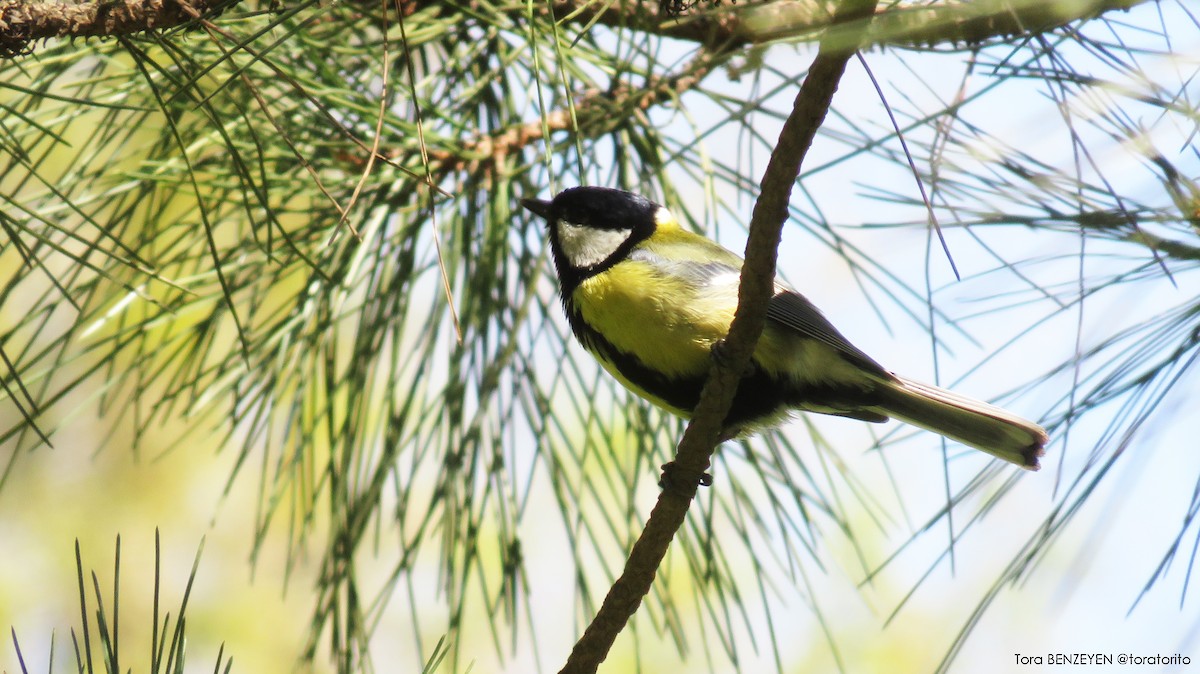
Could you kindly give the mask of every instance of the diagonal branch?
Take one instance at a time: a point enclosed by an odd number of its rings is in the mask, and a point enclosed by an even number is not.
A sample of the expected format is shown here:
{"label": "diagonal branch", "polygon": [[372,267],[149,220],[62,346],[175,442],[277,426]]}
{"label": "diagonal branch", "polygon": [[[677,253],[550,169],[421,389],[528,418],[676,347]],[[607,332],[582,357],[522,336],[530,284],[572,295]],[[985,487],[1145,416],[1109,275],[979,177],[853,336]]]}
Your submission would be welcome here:
{"label": "diagonal branch", "polygon": [[[699,478],[709,466],[710,458],[723,430],[722,426],[736,392],[740,376],[748,364],[766,319],[766,306],[772,293],[778,244],[791,193],[803,159],[828,110],[847,62],[857,48],[840,37],[822,39],[821,48],[797,94],[792,112],[786,121],[763,177],[760,194],[753,212],[739,292],[739,305],[720,358],[716,360],[692,418],[678,447],[673,475],[682,479],[664,489],[629,557],[622,574],[613,585],[593,621],[574,648],[561,673],[594,673],[650,588],[658,568],[695,495]],[[875,0],[844,0],[837,9],[836,20],[851,21],[870,16]]]}

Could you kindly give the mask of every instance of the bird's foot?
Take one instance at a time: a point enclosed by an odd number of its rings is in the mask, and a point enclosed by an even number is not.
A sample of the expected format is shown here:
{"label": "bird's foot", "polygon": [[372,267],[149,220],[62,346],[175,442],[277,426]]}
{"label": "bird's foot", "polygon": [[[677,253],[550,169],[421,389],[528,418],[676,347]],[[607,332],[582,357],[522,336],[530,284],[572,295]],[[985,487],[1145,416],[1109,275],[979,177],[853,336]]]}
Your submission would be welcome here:
{"label": "bird's foot", "polygon": [[698,476],[695,471],[689,471],[672,461],[661,465],[662,473],[658,484],[662,489],[685,490],[688,495],[694,494],[695,485],[707,487],[712,485],[713,481],[712,475],[706,472],[700,472]]}
{"label": "bird's foot", "polygon": [[[728,345],[726,340],[722,339],[714,343],[710,350],[710,356],[715,363],[721,365],[726,365],[731,359]],[[750,359],[743,369],[741,377],[744,378],[754,375],[756,368],[754,360]]]}

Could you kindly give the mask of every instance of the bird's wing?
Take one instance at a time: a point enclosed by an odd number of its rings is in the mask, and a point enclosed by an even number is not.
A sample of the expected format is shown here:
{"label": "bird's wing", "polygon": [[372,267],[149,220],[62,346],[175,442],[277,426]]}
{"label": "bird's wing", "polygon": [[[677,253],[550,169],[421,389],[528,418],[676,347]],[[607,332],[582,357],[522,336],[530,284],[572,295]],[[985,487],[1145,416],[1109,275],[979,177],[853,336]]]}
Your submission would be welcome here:
{"label": "bird's wing", "polygon": [[867,355],[848,341],[823,315],[818,308],[806,298],[793,290],[777,285],[777,293],[770,301],[767,308],[767,318],[798,333],[802,336],[816,340],[835,349],[852,362],[889,379],[893,376]]}
{"label": "bird's wing", "polygon": [[[729,295],[730,311],[736,306],[742,259],[714,242],[689,233],[669,254],[660,254],[659,250],[647,248],[635,248],[630,255],[630,259],[651,262],[659,273],[682,279],[691,285],[705,285],[712,291],[719,289]],[[813,339],[833,348],[854,364],[885,379],[890,379],[894,376],[848,341],[822,314],[819,309],[803,296],[783,284],[777,283],[775,296],[770,300],[767,309],[767,318],[803,337]],[[660,244],[664,253],[672,244]]]}

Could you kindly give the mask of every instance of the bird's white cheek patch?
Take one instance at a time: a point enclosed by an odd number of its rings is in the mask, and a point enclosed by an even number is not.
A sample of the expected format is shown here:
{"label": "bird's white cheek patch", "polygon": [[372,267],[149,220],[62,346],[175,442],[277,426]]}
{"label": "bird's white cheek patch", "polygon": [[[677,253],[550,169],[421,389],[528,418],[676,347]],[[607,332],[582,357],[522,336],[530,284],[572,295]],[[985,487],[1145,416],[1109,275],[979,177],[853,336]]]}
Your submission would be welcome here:
{"label": "bird's white cheek patch", "polygon": [[558,236],[560,248],[573,267],[582,268],[593,266],[609,258],[631,236],[631,231],[626,229],[616,230],[599,229],[578,225],[564,221],[558,221]]}

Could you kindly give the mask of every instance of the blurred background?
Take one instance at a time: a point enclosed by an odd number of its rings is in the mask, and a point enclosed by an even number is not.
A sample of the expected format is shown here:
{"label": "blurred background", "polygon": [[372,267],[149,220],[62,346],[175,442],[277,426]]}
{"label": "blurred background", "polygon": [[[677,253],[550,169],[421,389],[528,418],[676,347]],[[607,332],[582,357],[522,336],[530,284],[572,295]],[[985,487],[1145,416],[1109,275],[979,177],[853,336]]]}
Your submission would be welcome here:
{"label": "blurred background", "polygon": [[[73,638],[83,641],[75,542],[79,544],[90,637],[99,644],[99,613],[119,625],[120,669],[158,671],[151,658],[156,530],[161,532],[160,622],[186,599],[186,671],[284,671],[557,671],[603,597],[656,498],[658,475],[683,427],[623,392],[572,339],[560,310],[541,225],[516,203],[581,183],[628,188],[669,206],[681,220],[741,252],[761,173],[826,23],[818,2],[694,6],[675,19],[652,7],[425,3],[256,5],[207,5],[203,19],[150,34],[41,44],[0,64],[0,351],[0,550],[0,621],[16,634],[0,648],[4,671],[76,671]],[[1038,473],[1026,473],[912,428],[804,415],[776,433],[725,445],[647,600],[601,670],[1027,672],[1016,657],[1087,653],[1200,657],[1193,592],[1200,467],[1192,419],[1200,381],[1193,366],[1200,334],[1197,121],[1199,29],[1186,2],[1133,3],[881,3],[869,49],[852,62],[798,180],[779,256],[780,274],[817,304],[850,340],[889,369],[994,402],[1045,425],[1053,437]],[[120,603],[112,601],[118,535]]]}

